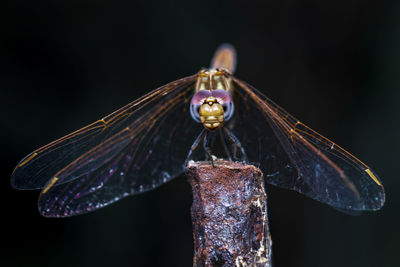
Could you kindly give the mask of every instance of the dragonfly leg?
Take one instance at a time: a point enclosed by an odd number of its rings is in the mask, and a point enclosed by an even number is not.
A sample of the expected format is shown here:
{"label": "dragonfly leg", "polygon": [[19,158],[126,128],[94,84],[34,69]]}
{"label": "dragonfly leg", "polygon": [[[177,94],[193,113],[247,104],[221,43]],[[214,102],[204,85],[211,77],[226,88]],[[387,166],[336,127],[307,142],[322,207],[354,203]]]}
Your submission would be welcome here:
{"label": "dragonfly leg", "polygon": [[208,146],[209,140],[209,136],[210,138],[209,133],[211,132],[206,132],[206,134],[204,136],[203,143],[203,147],[206,153],[206,155],[210,160],[212,164],[213,168],[214,166],[214,161],[213,157],[211,153],[211,149],[209,145]]}
{"label": "dragonfly leg", "polygon": [[233,157],[236,161],[237,157],[237,150],[239,147],[241,154],[241,161],[248,163],[248,159],[246,153],[239,140],[228,127],[225,127],[223,128],[232,144],[233,156]]}
{"label": "dragonfly leg", "polygon": [[198,146],[200,142],[200,141],[205,133],[206,129],[204,127],[198,136],[195,140],[190,149],[186,158],[185,162],[185,166],[186,166],[188,162],[191,158],[193,152]]}

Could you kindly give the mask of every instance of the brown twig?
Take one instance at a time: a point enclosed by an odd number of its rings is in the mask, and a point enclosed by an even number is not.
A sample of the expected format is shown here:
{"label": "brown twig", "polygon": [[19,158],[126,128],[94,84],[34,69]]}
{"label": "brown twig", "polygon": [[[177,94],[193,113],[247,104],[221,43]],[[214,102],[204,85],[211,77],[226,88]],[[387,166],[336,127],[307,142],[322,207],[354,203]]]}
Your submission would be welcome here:
{"label": "brown twig", "polygon": [[228,161],[216,161],[214,168],[210,163],[202,162],[190,162],[187,167],[186,173],[193,192],[193,202],[191,211],[194,237],[194,266],[271,266],[271,240],[268,225],[266,199],[263,176],[261,170],[254,166]]}

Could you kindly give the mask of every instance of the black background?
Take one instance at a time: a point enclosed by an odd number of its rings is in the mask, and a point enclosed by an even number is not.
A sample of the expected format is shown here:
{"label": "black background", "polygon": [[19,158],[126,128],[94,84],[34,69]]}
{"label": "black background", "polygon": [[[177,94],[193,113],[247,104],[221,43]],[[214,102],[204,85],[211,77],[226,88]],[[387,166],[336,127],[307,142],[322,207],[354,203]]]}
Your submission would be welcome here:
{"label": "black background", "polygon": [[207,66],[216,47],[224,41],[234,44],[238,52],[238,67],[236,76],[252,84],[304,122],[349,150],[371,166],[382,178],[387,195],[387,202],[381,211],[366,213],[356,217],[348,216],[296,193],[267,186],[270,223],[273,241],[273,258],[275,266],[397,266],[400,235],[398,156],[399,145],[400,87],[400,3],[395,1],[336,0],[332,1],[201,1],[13,1],[0,8],[0,31],[1,193],[2,244],[0,266],[192,266],[193,247],[190,216],[191,190],[183,176],[149,193],[127,198],[94,213],[66,219],[49,219],[39,216],[36,205],[38,192],[13,191],[9,183],[12,170],[21,158],[38,147],[98,119],[149,91],[168,82],[194,73]]}

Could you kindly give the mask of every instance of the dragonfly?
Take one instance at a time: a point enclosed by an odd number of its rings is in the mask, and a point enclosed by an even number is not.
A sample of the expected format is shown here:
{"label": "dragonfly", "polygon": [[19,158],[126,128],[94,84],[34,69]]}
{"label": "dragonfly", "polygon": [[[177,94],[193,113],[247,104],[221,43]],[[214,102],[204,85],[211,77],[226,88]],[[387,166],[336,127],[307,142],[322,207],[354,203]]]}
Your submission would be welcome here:
{"label": "dragonfly", "polygon": [[152,91],[110,114],[82,128],[56,140],[30,153],[18,163],[11,177],[11,183],[14,188],[24,190],[41,190],[38,202],[39,212],[45,217],[67,217],[85,213],[99,209],[128,196],[148,191],[158,187],[183,173],[188,161],[205,159],[214,164],[218,158],[214,154],[212,140],[219,139],[225,154],[220,157],[230,160],[256,163],[263,172],[267,183],[295,191],[345,212],[356,213],[367,210],[378,210],[383,206],[385,199],[384,187],[377,174],[369,167],[337,144],[319,134],[291,115],[251,85],[235,77],[236,55],[234,47],[224,43],[216,50],[209,69],[204,69],[193,75],[171,82]]}

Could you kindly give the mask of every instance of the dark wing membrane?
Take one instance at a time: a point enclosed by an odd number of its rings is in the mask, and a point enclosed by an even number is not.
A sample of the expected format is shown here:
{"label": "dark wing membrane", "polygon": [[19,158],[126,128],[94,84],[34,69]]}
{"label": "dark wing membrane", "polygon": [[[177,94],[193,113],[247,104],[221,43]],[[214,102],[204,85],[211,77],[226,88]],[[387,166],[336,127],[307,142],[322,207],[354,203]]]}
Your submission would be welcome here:
{"label": "dark wing membrane", "polygon": [[[248,155],[250,160],[259,162],[268,182],[277,186],[297,191],[321,202],[326,203],[338,209],[346,211],[376,210],[382,207],[385,199],[384,189],[377,175],[365,164],[337,145],[300,122],[250,85],[230,75],[234,82],[237,95],[237,108],[235,116],[240,116],[232,122],[231,126],[241,141]],[[246,130],[247,134],[241,133],[241,128]]]}
{"label": "dark wing membrane", "polygon": [[[42,189],[56,173],[67,166],[76,159],[120,132],[137,120],[157,103],[162,102],[165,95],[175,96],[187,89],[197,76],[193,75],[170,83],[151,92],[138,99],[107,116],[95,122],[34,151],[19,162],[12,175],[11,182],[13,187],[19,189]],[[112,155],[116,155],[119,151],[123,149],[127,142],[126,140],[121,143],[112,147],[108,154],[104,150],[103,154],[106,158]],[[79,175],[72,175],[58,180],[56,184],[65,183],[79,177]],[[108,159],[103,159],[97,158],[98,165]],[[82,168],[81,172],[85,173],[86,169]]]}
{"label": "dark wing membrane", "polygon": [[140,116],[131,116],[129,121],[125,121],[122,130],[115,133],[77,158],[53,175],[41,193],[39,200],[39,208],[42,215],[50,217],[62,217],[75,215],[95,210],[114,202],[126,196],[150,190],[168,181],[182,173],[186,156],[190,147],[201,128],[192,120],[188,111],[190,100],[193,94],[193,77],[173,86],[174,90],[167,90],[159,92],[162,98],[152,101],[143,112],[139,112]]}

